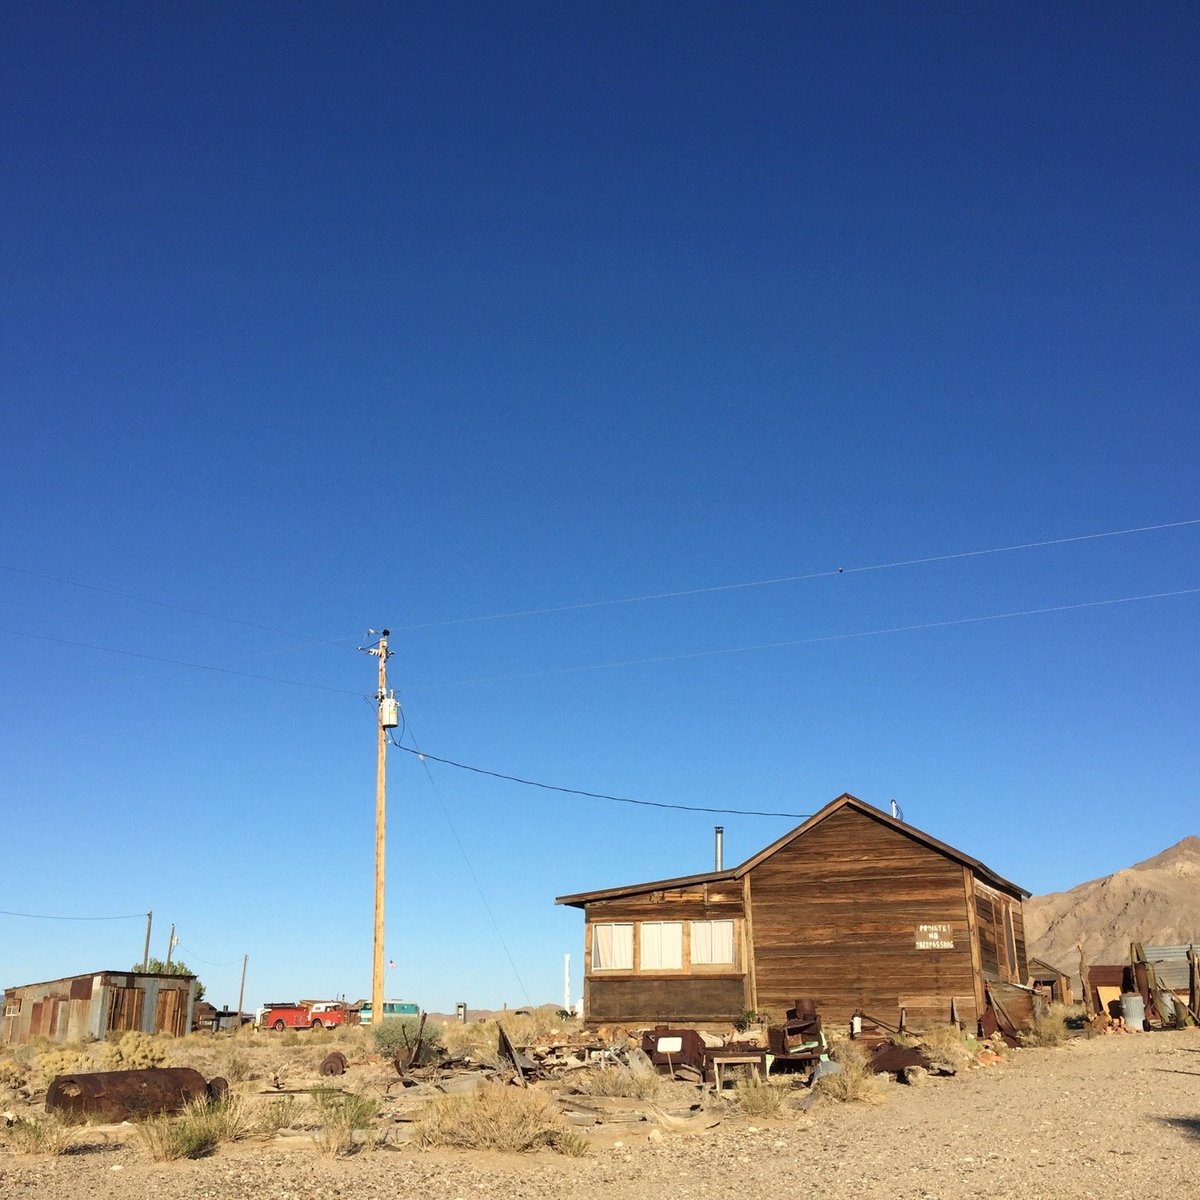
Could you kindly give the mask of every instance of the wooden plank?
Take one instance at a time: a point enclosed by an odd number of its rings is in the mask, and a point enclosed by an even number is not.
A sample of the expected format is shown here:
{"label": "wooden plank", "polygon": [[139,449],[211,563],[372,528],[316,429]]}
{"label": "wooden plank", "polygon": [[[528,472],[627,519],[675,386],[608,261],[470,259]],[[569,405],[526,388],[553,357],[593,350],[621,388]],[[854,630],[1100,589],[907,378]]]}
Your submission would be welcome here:
{"label": "wooden plank", "polygon": [[758,1012],[756,958],[754,936],[754,909],[750,876],[748,872],[743,878],[742,904],[744,915],[742,934],[744,947],[742,961],[746,966],[744,991],[745,1011]]}
{"label": "wooden plank", "polygon": [[[974,1017],[976,1021],[982,1016],[985,1006],[985,995],[975,898],[975,883],[973,873],[969,867],[963,866],[963,882],[967,915],[968,934],[970,941],[971,967],[973,983],[974,1009]],[[968,1026],[968,1032],[974,1031]]]}

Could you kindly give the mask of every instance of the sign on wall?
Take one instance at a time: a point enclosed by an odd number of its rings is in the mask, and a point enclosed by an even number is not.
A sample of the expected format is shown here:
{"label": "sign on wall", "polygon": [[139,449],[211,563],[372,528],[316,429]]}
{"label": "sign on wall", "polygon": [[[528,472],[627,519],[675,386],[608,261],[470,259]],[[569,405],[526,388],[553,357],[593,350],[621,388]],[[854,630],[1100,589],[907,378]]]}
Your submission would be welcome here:
{"label": "sign on wall", "polygon": [[915,949],[920,950],[948,950],[954,948],[952,925],[948,923],[917,924],[915,938]]}

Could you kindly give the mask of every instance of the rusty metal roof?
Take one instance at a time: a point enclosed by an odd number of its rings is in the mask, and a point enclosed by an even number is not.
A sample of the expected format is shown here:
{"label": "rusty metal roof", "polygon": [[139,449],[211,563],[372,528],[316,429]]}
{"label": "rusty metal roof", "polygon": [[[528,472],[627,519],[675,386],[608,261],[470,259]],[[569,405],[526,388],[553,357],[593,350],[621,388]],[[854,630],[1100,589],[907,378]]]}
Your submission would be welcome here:
{"label": "rusty metal roof", "polygon": [[146,972],[126,970],[100,970],[80,973],[76,975],[37,982],[7,986],[4,992],[11,992],[31,987],[43,987],[58,983],[68,983],[78,979],[91,979],[97,976],[117,976],[133,978],[149,978],[193,980],[198,977],[194,974],[185,974],[173,972]]}
{"label": "rusty metal roof", "polygon": [[730,869],[572,894],[556,897],[556,904],[583,908],[588,902],[716,882],[740,880],[746,873],[841,809],[849,807],[880,822],[946,856],[967,866],[985,883],[1023,898],[1032,895],[1029,891],[997,874],[983,863],[847,793],[843,793],[807,820],[738,866]]}

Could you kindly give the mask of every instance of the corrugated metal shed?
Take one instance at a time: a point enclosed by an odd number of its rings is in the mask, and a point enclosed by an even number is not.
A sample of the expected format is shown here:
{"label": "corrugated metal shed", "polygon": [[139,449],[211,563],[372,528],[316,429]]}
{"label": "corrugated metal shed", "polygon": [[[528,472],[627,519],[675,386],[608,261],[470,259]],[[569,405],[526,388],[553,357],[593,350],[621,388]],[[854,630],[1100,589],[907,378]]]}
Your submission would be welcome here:
{"label": "corrugated metal shed", "polygon": [[1147,945],[1142,948],[1146,959],[1154,968],[1158,980],[1167,986],[1183,993],[1186,1000],[1189,987],[1189,968],[1188,953],[1191,948],[1187,945],[1163,946],[1153,946]]}
{"label": "corrugated metal shed", "polygon": [[93,1038],[99,1040],[110,1034],[134,1030],[180,1037],[190,1030],[194,1003],[195,975],[102,971],[5,989],[4,1008],[0,1024],[0,1042],[12,1045],[24,1044],[41,1035],[54,1042],[70,1042]]}

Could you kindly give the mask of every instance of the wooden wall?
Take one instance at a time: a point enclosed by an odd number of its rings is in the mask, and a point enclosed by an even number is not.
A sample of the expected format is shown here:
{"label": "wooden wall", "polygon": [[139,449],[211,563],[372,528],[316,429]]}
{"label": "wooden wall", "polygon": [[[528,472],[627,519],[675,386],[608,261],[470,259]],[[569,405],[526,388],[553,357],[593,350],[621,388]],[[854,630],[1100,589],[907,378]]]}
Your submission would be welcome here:
{"label": "wooden wall", "polygon": [[[618,1023],[640,1025],[664,1022],[730,1024],[747,1008],[742,891],[740,882],[724,882],[693,887],[662,890],[588,903],[586,909],[584,1018],[590,1024]],[[592,928],[596,923],[681,921],[686,923],[694,920],[733,920],[735,924],[735,964],[695,966],[690,972],[649,973],[641,971],[636,927],[634,939],[635,970],[595,972],[592,967]]]}
{"label": "wooden wall", "polygon": [[637,1026],[657,1024],[730,1024],[745,1010],[742,976],[628,975],[590,978],[587,985],[586,1020],[593,1024],[618,1023]]}
{"label": "wooden wall", "polygon": [[[856,1009],[893,1023],[904,1007],[912,1026],[949,1021],[952,996],[960,1019],[972,1026],[978,1014],[963,866],[890,826],[852,808],[842,808],[748,872],[757,1008],[778,1020],[799,996],[815,996],[824,1021],[836,1025],[845,1024]],[[917,949],[922,941],[953,942],[953,948]],[[922,939],[921,925],[950,926]]]}

